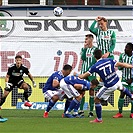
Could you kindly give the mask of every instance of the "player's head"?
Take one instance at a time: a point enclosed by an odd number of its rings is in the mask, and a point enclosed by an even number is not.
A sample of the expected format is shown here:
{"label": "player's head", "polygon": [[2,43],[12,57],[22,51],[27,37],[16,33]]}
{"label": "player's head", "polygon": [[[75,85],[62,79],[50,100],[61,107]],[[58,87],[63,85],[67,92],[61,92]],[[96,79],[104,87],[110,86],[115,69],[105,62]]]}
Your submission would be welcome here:
{"label": "player's head", "polygon": [[103,31],[107,30],[107,19],[103,17],[99,20],[98,19],[98,24],[102,31],[103,29]]}
{"label": "player's head", "polygon": [[64,66],[62,72],[64,76],[68,76],[71,72],[72,70],[72,66],[68,64],[67,64],[65,65]]}
{"label": "player's head", "polygon": [[85,34],[85,43],[88,44],[88,47],[92,47],[93,42],[94,38],[95,37],[91,34],[87,34],[86,36]]}
{"label": "player's head", "polygon": [[97,60],[101,58],[102,58],[102,51],[100,49],[96,49],[94,52],[94,56],[96,59]]}
{"label": "player's head", "polygon": [[100,82],[96,79],[94,79],[91,81],[91,85],[90,88],[93,89],[97,87],[99,83]]}
{"label": "player's head", "polygon": [[18,67],[20,67],[22,63],[22,57],[20,55],[16,55],[15,60],[17,68]]}
{"label": "player's head", "polygon": [[126,44],[125,49],[125,54],[130,55],[132,54],[133,48],[133,44],[130,42]]}

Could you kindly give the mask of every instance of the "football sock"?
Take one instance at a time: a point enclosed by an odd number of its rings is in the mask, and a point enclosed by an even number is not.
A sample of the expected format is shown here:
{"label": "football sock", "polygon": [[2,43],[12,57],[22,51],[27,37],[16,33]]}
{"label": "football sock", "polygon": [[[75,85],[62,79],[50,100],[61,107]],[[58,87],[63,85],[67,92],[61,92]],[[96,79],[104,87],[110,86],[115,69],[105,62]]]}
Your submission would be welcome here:
{"label": "football sock", "polygon": [[84,110],[83,109],[85,101],[85,97],[83,97],[80,104],[80,110]]}
{"label": "football sock", "polygon": [[80,102],[76,99],[72,100],[68,109],[66,112],[67,113],[71,112]]}
{"label": "football sock", "polygon": [[65,105],[64,114],[66,112],[72,100],[73,99],[67,99],[65,103]]}
{"label": "football sock", "polygon": [[130,99],[131,97],[131,92],[126,88],[124,88],[123,91]]}
{"label": "football sock", "polygon": [[80,101],[74,108],[74,112],[76,113],[76,111],[78,115],[78,110],[80,106]]}
{"label": "football sock", "polygon": [[118,103],[119,114],[120,113],[122,113],[124,102],[124,98],[119,98]]}
{"label": "football sock", "polygon": [[0,106],[2,106],[6,99],[6,97],[2,97],[0,101]]}
{"label": "football sock", "polygon": [[23,94],[26,102],[27,100],[28,102],[28,90],[25,90]]}
{"label": "football sock", "polygon": [[94,96],[90,96],[89,101],[90,108],[90,112],[93,112],[94,106]]}
{"label": "football sock", "polygon": [[131,113],[133,113],[133,100],[131,100]]}
{"label": "football sock", "polygon": [[55,103],[52,99],[48,102],[50,103],[48,105],[46,111],[49,112],[53,106],[54,106],[56,102]]}
{"label": "football sock", "polygon": [[98,120],[102,120],[102,107],[100,103],[95,103],[95,107],[96,113]]}

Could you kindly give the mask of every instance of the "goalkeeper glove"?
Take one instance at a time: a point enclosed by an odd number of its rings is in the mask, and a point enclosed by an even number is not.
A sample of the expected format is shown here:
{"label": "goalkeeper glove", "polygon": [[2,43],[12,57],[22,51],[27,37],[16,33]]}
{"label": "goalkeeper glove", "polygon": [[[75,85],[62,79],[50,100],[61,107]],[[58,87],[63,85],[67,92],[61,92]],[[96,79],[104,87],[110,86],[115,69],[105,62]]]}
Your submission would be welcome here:
{"label": "goalkeeper glove", "polygon": [[13,86],[13,84],[6,82],[6,88],[11,88],[9,87]]}
{"label": "goalkeeper glove", "polygon": [[32,81],[32,84],[35,89],[36,85],[35,81]]}

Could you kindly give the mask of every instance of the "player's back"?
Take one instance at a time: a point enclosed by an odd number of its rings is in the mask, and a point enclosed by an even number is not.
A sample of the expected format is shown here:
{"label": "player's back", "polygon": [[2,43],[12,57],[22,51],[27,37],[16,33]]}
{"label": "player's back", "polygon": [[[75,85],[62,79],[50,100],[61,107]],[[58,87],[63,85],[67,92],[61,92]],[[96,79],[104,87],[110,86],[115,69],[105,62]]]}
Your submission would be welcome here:
{"label": "player's back", "polygon": [[110,87],[114,85],[118,82],[119,78],[117,74],[116,75],[115,67],[116,61],[112,59],[108,58],[104,58],[106,59],[101,59],[96,62],[91,68],[89,71],[90,71],[90,73],[94,72],[98,73],[102,80],[103,80],[104,84],[106,87]]}
{"label": "player's back", "polygon": [[74,84],[81,84],[87,86],[85,85],[90,85],[90,81],[89,83],[88,81],[84,79],[79,79],[81,78],[71,75],[73,76],[68,76],[64,78],[64,81],[68,84],[72,84],[70,85],[74,86]]}
{"label": "player's back", "polygon": [[57,89],[58,88],[55,88],[52,86],[53,80],[58,80],[60,82],[61,79],[65,77],[64,76],[61,71],[56,71],[58,72],[55,72],[50,76],[45,84],[45,86],[43,88],[43,93],[47,91],[48,90],[53,90],[53,91]]}

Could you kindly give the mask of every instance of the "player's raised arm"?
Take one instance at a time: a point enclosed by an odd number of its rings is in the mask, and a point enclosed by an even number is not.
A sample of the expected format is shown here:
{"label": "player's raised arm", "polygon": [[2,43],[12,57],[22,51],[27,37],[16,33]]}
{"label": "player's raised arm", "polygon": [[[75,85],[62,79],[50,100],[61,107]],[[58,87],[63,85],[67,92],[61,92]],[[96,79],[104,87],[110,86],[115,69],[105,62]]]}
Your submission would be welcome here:
{"label": "player's raised arm", "polygon": [[117,62],[115,66],[118,67],[119,67],[132,68],[133,68],[133,65],[126,63]]}
{"label": "player's raised arm", "polygon": [[89,29],[90,31],[91,32],[96,35],[97,35],[98,29],[99,28],[95,28],[95,26],[97,22],[95,19],[94,21],[90,27]]}

